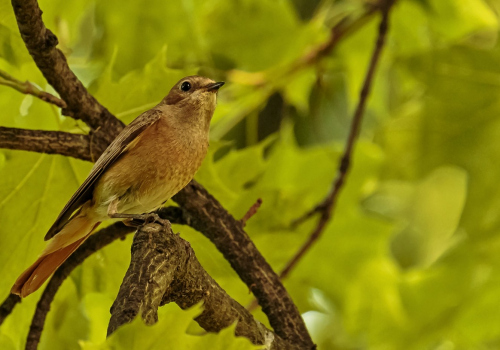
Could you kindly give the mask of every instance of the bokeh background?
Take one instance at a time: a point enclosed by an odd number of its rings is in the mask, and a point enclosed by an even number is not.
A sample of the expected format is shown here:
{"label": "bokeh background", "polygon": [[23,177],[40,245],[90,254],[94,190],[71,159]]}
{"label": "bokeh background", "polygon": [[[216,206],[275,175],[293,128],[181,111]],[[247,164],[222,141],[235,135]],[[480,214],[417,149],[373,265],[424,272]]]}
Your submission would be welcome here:
{"label": "bokeh background", "polygon": [[[374,82],[346,186],[341,193],[335,215],[324,234],[285,281],[319,349],[500,349],[500,117],[500,46],[498,41],[500,0],[399,0],[392,10],[387,43]],[[40,0],[44,22],[56,35],[72,69],[102,104],[126,123],[161,100],[175,82],[183,76],[197,73],[228,82],[219,93],[219,104],[212,123],[210,153],[196,177],[236,217],[241,217],[257,198],[264,200],[260,211],[248,222],[247,231],[276,271],[280,271],[310,233],[317,219],[311,219],[292,230],[290,223],[323,199],[330,189],[377,34],[379,14],[366,15],[371,0],[228,0],[136,1]],[[109,311],[128,264],[131,236],[100,251],[75,270],[56,295],[41,341],[40,349],[251,349],[247,340],[233,338],[231,328],[220,335],[201,335],[191,320],[198,310],[183,312],[175,304],[163,307],[158,325],[146,328],[139,320],[105,340]],[[0,149],[0,298],[5,298],[16,276],[33,261],[44,246],[43,236],[71,194],[85,178],[92,164],[61,157]],[[1,126],[86,133],[86,126],[62,116],[55,107],[0,85],[0,122]],[[0,0],[0,69],[52,92],[30,57],[20,37],[9,0]],[[248,290],[208,240],[188,227],[179,226],[174,229],[191,242],[201,263],[229,294],[245,306],[253,299]],[[23,301],[0,329],[0,349],[22,349],[39,292]],[[330,38],[330,29],[342,20],[352,28],[327,55],[311,62],[302,60]],[[254,315],[266,324],[265,316],[257,309]]]}

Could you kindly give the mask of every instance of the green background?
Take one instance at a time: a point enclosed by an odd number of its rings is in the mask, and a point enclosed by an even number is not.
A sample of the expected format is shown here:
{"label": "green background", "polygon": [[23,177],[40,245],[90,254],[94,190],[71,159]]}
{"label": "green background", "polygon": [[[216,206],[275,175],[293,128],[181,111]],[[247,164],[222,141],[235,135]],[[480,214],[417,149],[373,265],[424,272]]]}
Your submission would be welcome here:
{"label": "green background", "polygon": [[[320,349],[500,349],[500,186],[500,58],[498,0],[399,0],[392,11],[387,43],[377,72],[347,182],[339,198],[337,209],[323,236],[284,282]],[[228,82],[219,93],[219,102],[212,124],[210,153],[196,177],[238,219],[260,197],[264,203],[248,224],[247,231],[275,270],[280,271],[315,226],[314,218],[292,230],[289,223],[320,201],[330,189],[377,34],[379,15],[374,15],[341,41],[328,56],[311,65],[295,63],[328,39],[330,28],[344,18],[357,19],[363,14],[365,1],[274,0],[90,1],[39,0],[45,23],[59,38],[59,48],[66,54],[70,66],[102,104],[126,123],[161,100],[178,78],[197,73]],[[131,236],[96,253],[75,270],[56,295],[41,340],[39,349],[251,349],[249,341],[234,337],[232,329],[203,337],[191,320],[200,310],[181,311],[175,304],[161,308],[159,324],[148,328],[138,319],[105,341],[109,310],[130,259]],[[0,149],[0,299],[5,298],[16,277],[44,247],[43,236],[71,194],[87,176],[92,164],[68,158]],[[52,105],[0,85],[0,126],[86,133],[86,126],[64,117]],[[53,93],[33,62],[20,37],[9,0],[0,0],[0,69]],[[247,288],[209,241],[188,227],[174,227],[190,242],[203,266],[231,296],[246,306],[252,299]],[[21,302],[0,329],[0,349],[22,349],[39,292]],[[257,309],[255,316],[265,323],[265,316]]]}

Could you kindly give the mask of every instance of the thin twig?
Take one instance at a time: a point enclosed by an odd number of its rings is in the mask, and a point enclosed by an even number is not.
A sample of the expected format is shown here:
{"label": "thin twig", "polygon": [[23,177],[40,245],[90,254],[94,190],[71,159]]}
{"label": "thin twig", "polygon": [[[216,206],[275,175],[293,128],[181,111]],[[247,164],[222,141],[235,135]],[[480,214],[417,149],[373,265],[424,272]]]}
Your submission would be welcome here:
{"label": "thin twig", "polygon": [[4,301],[0,306],[0,325],[2,325],[7,316],[12,312],[14,308],[21,300],[20,296],[11,293]]}
{"label": "thin twig", "polygon": [[245,226],[247,221],[253,216],[255,215],[262,204],[262,199],[260,198],[258,198],[256,202],[251,206],[245,214],[240,221],[242,222],[243,226]]}
{"label": "thin twig", "polygon": [[369,65],[359,97],[359,101],[354,114],[344,152],[341,158],[338,169],[337,175],[333,183],[332,189],[324,201],[317,206],[312,212],[307,213],[304,217],[308,218],[318,210],[320,214],[320,219],[316,226],[306,241],[287,264],[280,274],[280,278],[286,278],[290,272],[321,235],[332,216],[341,189],[345,181],[347,173],[350,168],[351,159],[354,146],[359,133],[366,104],[371,88],[375,71],[384,45],[388,28],[389,12],[395,0],[382,0],[380,8],[382,18],[379,27],[378,35],[376,43]]}
{"label": "thin twig", "polygon": [[3,85],[11,87],[20,92],[24,94],[28,94],[36,97],[44,101],[55,105],[61,108],[66,108],[67,106],[65,102],[61,99],[51,94],[39,89],[38,87],[28,81],[23,82],[17,79],[10,75],[6,72],[0,70],[0,85]]}
{"label": "thin twig", "polygon": [[[350,16],[345,17],[332,27],[328,39],[324,42],[314,47],[296,60],[285,70],[279,74],[286,77],[301,70],[317,64],[322,59],[330,54],[341,40],[354,33],[359,29],[363,27],[377,11],[378,7],[372,4],[368,4],[365,11],[361,16],[354,18]],[[257,72],[246,72],[237,70],[233,70],[228,74],[233,77],[244,77],[234,79],[237,81],[244,81],[245,85],[262,86],[268,84],[266,72],[261,71]],[[273,86],[273,91],[270,91],[269,96],[277,87]],[[276,80],[276,76],[273,74],[273,80]]]}
{"label": "thin twig", "polygon": [[366,7],[366,11],[360,16],[356,18],[346,17],[341,20],[331,28],[329,37],[327,41],[319,45],[298,59],[292,66],[290,70],[292,72],[302,67],[306,67],[315,64],[324,57],[329,55],[339,42],[347,36],[355,32],[366,24],[373,14],[377,12],[377,7],[372,4],[368,4]]}

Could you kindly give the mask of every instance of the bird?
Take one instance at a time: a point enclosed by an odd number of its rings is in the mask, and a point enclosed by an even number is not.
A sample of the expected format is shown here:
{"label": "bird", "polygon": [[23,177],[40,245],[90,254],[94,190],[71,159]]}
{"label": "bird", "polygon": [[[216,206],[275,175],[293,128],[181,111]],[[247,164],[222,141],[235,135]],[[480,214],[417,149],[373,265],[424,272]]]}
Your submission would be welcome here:
{"label": "bird", "polygon": [[55,271],[95,230],[101,222],[110,219],[121,220],[126,224],[133,226],[146,222],[156,210],[191,181],[206,155],[208,150],[210,123],[216,107],[218,89],[225,84],[205,77],[193,75],[183,78],[175,84],[164,99],[156,106],[140,115],[122,130],[97,160],[86,179],[69,200],[45,236],[48,243],[38,259],[19,276],[10,292],[19,295],[23,298],[36,291]]}

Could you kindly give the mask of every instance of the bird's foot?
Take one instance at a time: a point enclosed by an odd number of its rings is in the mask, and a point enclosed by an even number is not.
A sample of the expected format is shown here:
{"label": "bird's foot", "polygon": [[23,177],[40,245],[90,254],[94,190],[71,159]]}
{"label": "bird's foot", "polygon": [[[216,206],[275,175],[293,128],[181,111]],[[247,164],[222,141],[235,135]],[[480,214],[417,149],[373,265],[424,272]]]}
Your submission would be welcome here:
{"label": "bird's foot", "polygon": [[114,213],[109,215],[112,218],[121,219],[125,219],[123,221],[126,226],[135,227],[139,227],[155,222],[157,222],[163,225],[167,222],[155,213],[135,214]]}

